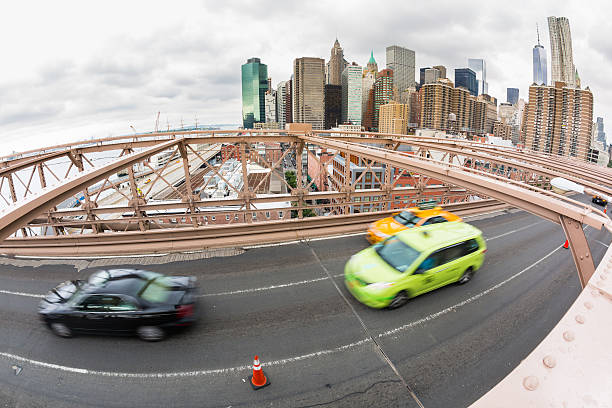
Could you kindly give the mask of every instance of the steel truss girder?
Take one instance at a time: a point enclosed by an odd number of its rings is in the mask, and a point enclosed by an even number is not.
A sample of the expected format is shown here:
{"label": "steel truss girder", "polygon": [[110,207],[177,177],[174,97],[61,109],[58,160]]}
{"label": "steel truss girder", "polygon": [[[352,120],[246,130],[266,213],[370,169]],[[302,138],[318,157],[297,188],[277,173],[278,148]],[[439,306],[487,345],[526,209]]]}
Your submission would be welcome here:
{"label": "steel truss girder", "polygon": [[[600,191],[612,195],[612,189],[608,177],[603,170],[594,175],[592,172],[586,173],[576,167],[575,162],[569,167],[565,164],[560,164],[558,159],[547,161],[546,167],[539,156],[521,153],[511,152],[488,147],[478,146],[474,143],[459,142],[454,139],[426,138],[397,135],[394,139],[389,137],[392,135],[384,135],[379,138],[371,138],[352,136],[337,136],[332,138],[336,140],[357,143],[368,143],[382,145],[395,141],[401,144],[419,147],[417,154],[423,149],[451,153],[485,161],[496,162],[501,164],[551,178],[562,176],[575,182],[586,185]],[[571,168],[571,172],[567,171]]]}
{"label": "steel truss girder", "polygon": [[595,267],[584,231],[582,224],[566,216],[560,215],[559,220],[569,243],[569,248],[572,254],[579,276],[582,288],[584,288],[595,271]]}
{"label": "steel truss girder", "polygon": [[92,184],[105,179],[120,169],[130,166],[151,155],[162,151],[179,143],[179,139],[159,144],[153,147],[146,149],[140,152],[121,157],[113,162],[99,168],[92,168],[72,178],[67,180],[59,186],[49,191],[42,191],[39,195],[30,197],[23,202],[8,208],[0,219],[0,240],[4,240],[9,236],[17,229],[26,224],[30,220],[42,214],[50,208],[58,204]]}
{"label": "steel truss girder", "polygon": [[[535,188],[528,189],[522,184],[482,172],[473,170],[469,171],[463,167],[421,158],[412,157],[383,149],[375,148],[354,143],[340,142],[330,139],[325,139],[312,136],[303,136],[304,140],[316,144],[339,150],[349,151],[356,155],[410,170],[454,185],[458,185],[504,202],[508,203],[559,224],[559,213],[599,229],[610,220],[601,212],[581,203]],[[580,207],[579,211],[576,206]]]}

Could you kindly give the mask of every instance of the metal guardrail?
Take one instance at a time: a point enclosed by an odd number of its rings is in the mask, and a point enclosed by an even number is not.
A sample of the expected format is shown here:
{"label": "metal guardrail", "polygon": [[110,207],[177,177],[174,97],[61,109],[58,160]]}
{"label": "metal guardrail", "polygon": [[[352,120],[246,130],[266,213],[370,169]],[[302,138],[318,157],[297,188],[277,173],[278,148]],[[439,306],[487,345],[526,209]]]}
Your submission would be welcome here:
{"label": "metal guardrail", "polygon": [[[210,248],[229,247],[273,243],[360,232],[364,231],[369,223],[389,215],[399,210],[388,210],[372,213],[351,214],[333,217],[316,217],[246,224],[215,225],[197,228],[178,228],[173,230],[135,231],[116,233],[17,238],[6,239],[0,245],[0,252],[9,255],[46,256],[86,256],[177,252]],[[504,209],[511,206],[495,200],[480,200],[475,202],[448,204],[444,208],[461,216]]]}

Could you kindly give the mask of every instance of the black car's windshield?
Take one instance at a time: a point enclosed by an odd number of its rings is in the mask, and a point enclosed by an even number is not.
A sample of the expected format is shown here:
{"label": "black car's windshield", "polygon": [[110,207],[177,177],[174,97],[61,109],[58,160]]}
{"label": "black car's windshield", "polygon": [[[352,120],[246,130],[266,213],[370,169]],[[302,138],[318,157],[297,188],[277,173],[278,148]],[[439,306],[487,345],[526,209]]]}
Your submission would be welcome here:
{"label": "black car's windshield", "polygon": [[74,296],[79,290],[79,281],[67,281],[62,283],[55,288],[50,291],[44,298],[47,302],[54,303],[62,303],[68,300]]}
{"label": "black car's windshield", "polygon": [[402,211],[402,212],[394,216],[394,220],[408,227],[411,227],[415,225],[419,222],[421,218],[420,218],[409,211]]}
{"label": "black car's windshield", "polygon": [[401,272],[405,272],[410,265],[419,257],[420,253],[396,237],[392,237],[375,246],[376,251],[381,258],[391,266]]}

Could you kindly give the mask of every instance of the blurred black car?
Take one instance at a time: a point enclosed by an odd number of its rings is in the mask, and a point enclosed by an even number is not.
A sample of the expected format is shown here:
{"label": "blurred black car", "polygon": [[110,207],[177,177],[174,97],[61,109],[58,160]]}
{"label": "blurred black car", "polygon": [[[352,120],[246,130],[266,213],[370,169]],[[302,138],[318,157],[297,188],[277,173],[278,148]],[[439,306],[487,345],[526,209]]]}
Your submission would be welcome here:
{"label": "blurred black car", "polygon": [[603,206],[607,206],[607,200],[606,200],[602,197],[598,195],[594,195],[596,196],[593,196],[592,201],[594,203]]}
{"label": "blurred black car", "polygon": [[155,341],[163,339],[170,328],[191,325],[196,319],[196,301],[197,289],[194,277],[180,276],[168,276],[144,270],[116,269],[98,271],[91,276],[88,281],[79,280],[63,282],[48,293],[40,303],[39,308],[40,317],[56,335],[63,337],[71,337],[74,332],[98,332],[116,334],[137,334],[142,340]]}

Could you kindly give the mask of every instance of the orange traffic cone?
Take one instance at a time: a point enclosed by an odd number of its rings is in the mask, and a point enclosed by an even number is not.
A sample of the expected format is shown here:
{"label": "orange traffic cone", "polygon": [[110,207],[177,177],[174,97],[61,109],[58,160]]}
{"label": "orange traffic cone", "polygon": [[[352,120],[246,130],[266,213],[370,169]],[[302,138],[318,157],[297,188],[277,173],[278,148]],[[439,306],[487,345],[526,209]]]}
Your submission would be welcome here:
{"label": "orange traffic cone", "polygon": [[266,377],[262,369],[257,355],[254,359],[253,370],[253,374],[250,378],[251,385],[255,391],[266,386],[270,385],[270,383]]}
{"label": "orange traffic cone", "polygon": [[564,249],[565,247],[565,249],[569,248],[569,244],[568,240],[566,240],[563,246]]}

